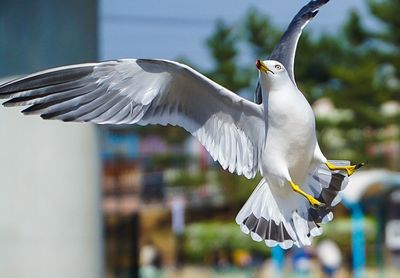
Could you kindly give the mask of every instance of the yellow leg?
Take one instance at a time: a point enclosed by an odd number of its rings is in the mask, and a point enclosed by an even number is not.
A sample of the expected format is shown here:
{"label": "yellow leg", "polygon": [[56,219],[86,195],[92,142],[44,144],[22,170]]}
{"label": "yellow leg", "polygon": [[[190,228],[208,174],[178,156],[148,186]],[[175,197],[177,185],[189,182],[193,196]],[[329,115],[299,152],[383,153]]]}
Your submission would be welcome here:
{"label": "yellow leg", "polygon": [[325,206],[325,204],[319,201],[312,196],[306,193],[302,190],[301,189],[298,185],[291,181],[289,182],[293,190],[294,191],[300,194],[306,198],[313,206],[321,207]]}
{"label": "yellow leg", "polygon": [[355,171],[365,165],[363,164],[365,163],[360,163],[355,165],[343,166],[337,166],[331,163],[327,162],[326,161],[326,166],[331,170],[345,170],[347,172],[348,176],[351,176]]}

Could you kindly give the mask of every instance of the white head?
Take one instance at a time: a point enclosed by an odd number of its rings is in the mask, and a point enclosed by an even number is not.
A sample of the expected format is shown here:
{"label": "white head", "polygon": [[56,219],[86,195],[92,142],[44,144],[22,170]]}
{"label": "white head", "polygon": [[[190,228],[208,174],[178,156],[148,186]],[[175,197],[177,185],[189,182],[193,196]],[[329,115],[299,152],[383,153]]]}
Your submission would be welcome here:
{"label": "white head", "polygon": [[279,62],[274,60],[264,60],[266,61],[256,60],[256,66],[259,71],[259,79],[262,89],[266,89],[268,91],[288,86],[289,84],[292,85],[292,82],[287,71],[283,65]]}

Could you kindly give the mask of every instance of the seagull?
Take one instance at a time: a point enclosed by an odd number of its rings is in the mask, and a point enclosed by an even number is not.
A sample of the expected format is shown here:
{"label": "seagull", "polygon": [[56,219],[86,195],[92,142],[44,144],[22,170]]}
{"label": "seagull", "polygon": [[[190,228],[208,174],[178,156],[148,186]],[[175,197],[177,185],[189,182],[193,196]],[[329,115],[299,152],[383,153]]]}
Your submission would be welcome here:
{"label": "seagull", "polygon": [[362,164],[352,165],[347,161],[328,161],[319,148],[316,135],[314,113],[306,99],[295,83],[293,63],[298,40],[304,27],[328,0],[314,0],[304,6],[294,18],[268,60],[256,60],[259,77],[256,102],[249,101],[209,79],[186,65],[172,61],[151,59],[123,59],[103,62],[72,65],[42,71],[0,85],[0,99],[6,99],[4,106],[25,106],[23,114],[38,114],[44,119],[105,124],[135,124],[142,125],[155,124],[180,126],[197,138],[224,170],[253,179],[259,172],[263,178],[235,218],[241,230],[256,241],[264,241],[268,247],[280,246],[285,249],[295,246],[310,246],[312,238],[322,233],[321,223],[329,222],[333,218],[331,210],[340,200],[338,193],[348,184],[348,177]]}

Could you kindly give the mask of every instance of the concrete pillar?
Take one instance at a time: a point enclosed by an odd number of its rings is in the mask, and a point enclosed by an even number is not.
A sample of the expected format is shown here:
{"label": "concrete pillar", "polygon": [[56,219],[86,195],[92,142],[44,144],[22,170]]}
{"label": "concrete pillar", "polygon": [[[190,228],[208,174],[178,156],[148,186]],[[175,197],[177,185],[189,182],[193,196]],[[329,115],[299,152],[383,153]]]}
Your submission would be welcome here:
{"label": "concrete pillar", "polygon": [[65,123],[54,121],[45,121],[36,116],[23,116],[18,109],[7,109],[0,106],[0,277],[25,278],[72,278],[95,278],[102,277],[102,244],[100,202],[100,162],[95,127],[89,124]]}

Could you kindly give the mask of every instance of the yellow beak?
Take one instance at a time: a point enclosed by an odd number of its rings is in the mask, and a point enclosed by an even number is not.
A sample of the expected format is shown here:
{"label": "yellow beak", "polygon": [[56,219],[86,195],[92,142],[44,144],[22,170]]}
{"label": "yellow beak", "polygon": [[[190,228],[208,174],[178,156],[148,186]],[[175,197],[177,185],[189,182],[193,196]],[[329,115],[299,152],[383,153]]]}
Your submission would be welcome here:
{"label": "yellow beak", "polygon": [[256,63],[256,67],[261,71],[265,73],[267,73],[269,70],[263,61],[259,60],[257,60]]}

